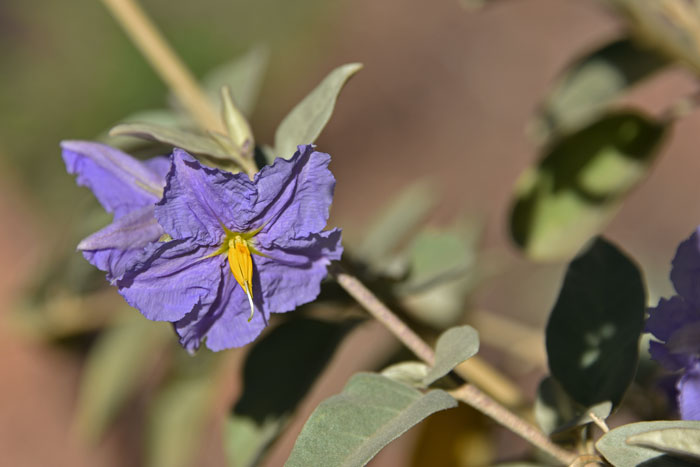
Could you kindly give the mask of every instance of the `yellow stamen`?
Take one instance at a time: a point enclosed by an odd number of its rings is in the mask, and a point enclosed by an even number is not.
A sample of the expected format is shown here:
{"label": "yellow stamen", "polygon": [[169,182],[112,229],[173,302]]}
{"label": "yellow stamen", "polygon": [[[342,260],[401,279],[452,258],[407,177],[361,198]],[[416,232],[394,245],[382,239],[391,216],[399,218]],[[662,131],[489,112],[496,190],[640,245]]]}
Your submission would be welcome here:
{"label": "yellow stamen", "polygon": [[250,322],[254,313],[254,306],[252,296],[252,278],[253,272],[252,265],[251,252],[245,239],[240,235],[236,235],[228,240],[228,257],[230,268],[236,280],[247,295],[251,310],[251,314],[248,320]]}

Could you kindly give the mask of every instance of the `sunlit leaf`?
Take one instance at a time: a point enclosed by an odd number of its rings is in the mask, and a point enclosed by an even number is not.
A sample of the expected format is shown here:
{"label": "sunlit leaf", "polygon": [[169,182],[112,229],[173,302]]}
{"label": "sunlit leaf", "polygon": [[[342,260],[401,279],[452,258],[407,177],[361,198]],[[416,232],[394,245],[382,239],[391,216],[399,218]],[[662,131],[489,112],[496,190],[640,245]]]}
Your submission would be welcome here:
{"label": "sunlit leaf", "polygon": [[363,66],[358,63],[351,63],[336,68],[298,104],[288,114],[282,121],[275,132],[274,155],[278,157],[290,158],[296,150],[297,145],[313,143],[320,134],[332,115],[338,95],[350,77],[359,71]]}
{"label": "sunlit leaf", "polygon": [[605,434],[596,442],[596,448],[611,464],[617,467],[631,467],[639,465],[645,465],[657,467],[679,467],[697,465],[696,463],[671,456],[659,450],[627,443],[628,439],[640,434],[655,431],[669,429],[687,428],[696,430],[700,429],[700,421],[654,421],[652,422],[642,422],[629,424],[616,428]]}
{"label": "sunlit leaf", "polygon": [[263,46],[255,46],[245,54],[216,68],[204,77],[203,86],[212,103],[220,107],[220,91],[223,86],[229,86],[233,99],[237,106],[244,115],[250,117],[257,101],[269,60],[269,50]]}
{"label": "sunlit leaf", "polygon": [[364,465],[385,446],[432,413],[457,406],[456,401],[444,391],[434,389],[424,394],[411,387],[377,374],[359,373],[350,380],[341,394],[331,397],[320,404],[306,423],[294,446],[286,465],[290,467],[320,465],[328,467]]}
{"label": "sunlit leaf", "polygon": [[238,467],[255,465],[270,443],[278,436],[294,410],[326,366],[340,342],[355,325],[355,321],[340,323],[327,322],[310,319],[295,319],[281,324],[255,343],[248,356],[243,370],[243,393],[227,420],[225,442],[229,464]]}
{"label": "sunlit leaf", "polygon": [[668,64],[667,59],[627,38],[622,38],[609,43],[577,60],[568,67],[546,99],[539,112],[536,124],[549,140],[550,135],[562,134],[579,128],[588,123],[604,109],[609,102],[630,87],[660,70]]}
{"label": "sunlit leaf", "polygon": [[700,423],[694,428],[668,428],[645,432],[630,436],[626,439],[627,444],[651,448],[674,455],[700,460]]}
{"label": "sunlit leaf", "polygon": [[136,123],[131,123],[127,124],[121,124],[116,126],[110,130],[110,136],[130,136],[163,143],[171,146],[183,149],[193,154],[209,156],[220,159],[230,160],[231,156],[222,146],[209,136],[202,135],[193,131],[173,128],[163,126],[154,124]]}
{"label": "sunlit leaf", "polygon": [[539,385],[534,408],[535,417],[540,428],[547,434],[560,433],[592,422],[591,413],[603,421],[610,415],[612,408],[612,403],[608,401],[602,402],[591,407],[584,407],[574,401],[560,386],[557,382],[550,377],[546,377]]}
{"label": "sunlit leaf", "polygon": [[612,218],[630,191],[645,178],[656,156],[666,128],[663,124],[633,112],[618,112],[604,117],[585,128],[564,138],[553,146],[535,168],[531,168],[522,175],[517,184],[510,224],[513,240],[533,260],[559,260],[571,258],[594,236],[600,232]]}
{"label": "sunlit leaf", "polygon": [[546,330],[546,344],[549,366],[552,374],[570,396],[579,404],[589,407],[602,402],[610,401],[615,405],[619,404],[636,371],[638,355],[638,343],[643,327],[646,302],[646,292],[639,269],[626,255],[604,239],[598,237],[586,251],[569,265],[559,296],[549,318]]}
{"label": "sunlit leaf", "polygon": [[205,429],[212,415],[217,384],[220,380],[217,374],[223,354],[212,354],[203,349],[193,357],[180,350],[181,358],[176,366],[176,371],[161,388],[150,403],[145,444],[146,456],[145,467],[186,467],[194,465],[193,461],[205,433]]}
{"label": "sunlit leaf", "polygon": [[479,343],[478,332],[470,326],[464,325],[465,326],[454,327],[447,330],[440,336],[437,342],[435,352],[435,363],[426,376],[423,381],[426,386],[449,373],[459,364],[475,355],[478,351],[479,347]]}

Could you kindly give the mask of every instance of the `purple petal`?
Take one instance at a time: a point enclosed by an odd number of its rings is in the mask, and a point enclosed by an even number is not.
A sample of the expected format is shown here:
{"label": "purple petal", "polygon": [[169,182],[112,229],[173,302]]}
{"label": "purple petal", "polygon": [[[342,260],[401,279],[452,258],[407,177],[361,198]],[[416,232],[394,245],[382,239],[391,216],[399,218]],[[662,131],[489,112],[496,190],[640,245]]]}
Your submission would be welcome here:
{"label": "purple petal", "polygon": [[208,244],[220,243],[223,234],[222,223],[231,230],[242,231],[247,227],[247,219],[252,215],[251,208],[255,199],[255,189],[253,183],[243,173],[235,174],[215,169],[204,167],[183,150],[175,149],[172,156],[172,167],[167,177],[167,183],[163,198],[156,206],[156,217],[167,233],[176,239],[192,238]]}
{"label": "purple petal", "polygon": [[341,232],[337,229],[310,235],[302,239],[290,239],[285,241],[283,245],[259,245],[260,251],[269,257],[254,256],[254,261],[258,270],[264,308],[271,313],[281,313],[291,311],[300,305],[313,301],[320,292],[320,283],[326,277],[328,264],[333,260],[340,259],[343,249],[341,245]]}
{"label": "purple petal", "polygon": [[164,232],[154,217],[154,206],[150,205],[130,212],[117,219],[111,224],[81,241],[78,246],[87,260],[99,269],[107,272],[107,278],[112,282],[120,278],[124,273],[144,252],[144,248],[149,244],[157,241]]}
{"label": "purple petal", "polygon": [[677,386],[679,392],[678,399],[679,408],[682,420],[700,420],[700,365],[697,364],[692,370],[685,373],[678,381]]}
{"label": "purple petal", "polygon": [[175,324],[175,329],[181,338],[180,342],[188,351],[192,352],[198,348],[202,339],[206,338],[206,346],[213,351],[218,351],[230,348],[243,346],[254,340],[262,331],[267,324],[269,318],[269,314],[264,313],[259,300],[256,300],[256,311],[249,323],[250,310],[247,297],[230,272],[227,263],[221,270],[221,279],[217,293],[212,301],[197,307]]}
{"label": "purple petal", "polygon": [[666,342],[670,340],[672,335],[680,328],[688,324],[700,321],[700,312],[681,297],[675,296],[669,299],[661,298],[657,306],[649,308],[649,316],[646,322],[645,331],[651,333],[658,339]]}
{"label": "purple petal", "polygon": [[155,203],[160,198],[164,184],[164,179],[158,171],[153,169],[160,163],[151,163],[150,166],[118,150],[99,143],[80,141],[65,141],[61,143],[63,158],[69,173],[77,175],[77,184],[90,188],[104,208],[109,212],[113,212],[116,219],[134,209]]}
{"label": "purple petal", "polygon": [[152,244],[148,246],[143,260],[128,270],[118,282],[119,291],[130,305],[140,310],[150,320],[179,321],[199,303],[205,303],[215,295],[219,286],[220,278],[219,269],[226,256],[205,257],[215,250],[211,247],[205,247],[196,244],[191,240],[174,240],[169,242]]}
{"label": "purple petal", "polygon": [[672,263],[671,280],[677,292],[689,302],[695,306],[700,308],[700,246],[697,230],[687,239],[680,244]]}
{"label": "purple petal", "polygon": [[255,182],[258,192],[258,199],[255,206],[256,214],[255,226],[265,225],[260,234],[260,238],[305,237],[311,233],[320,232],[326,225],[333,196],[335,180],[328,167],[330,156],[313,150],[313,145],[301,146],[291,159],[287,160],[280,158],[276,159],[273,165],[265,167],[256,175]]}
{"label": "purple petal", "polygon": [[671,352],[665,344],[655,341],[650,342],[649,350],[651,358],[670,371],[678,371],[689,366],[694,361],[693,357],[683,354],[675,354]]}

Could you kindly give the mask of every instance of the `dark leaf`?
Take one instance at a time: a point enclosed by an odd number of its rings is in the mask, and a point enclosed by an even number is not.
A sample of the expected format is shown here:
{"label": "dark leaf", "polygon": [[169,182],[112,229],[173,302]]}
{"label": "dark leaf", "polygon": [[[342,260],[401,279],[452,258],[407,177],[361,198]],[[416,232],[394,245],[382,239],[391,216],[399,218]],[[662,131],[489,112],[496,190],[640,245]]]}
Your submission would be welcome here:
{"label": "dark leaf", "polygon": [[631,260],[613,245],[599,237],[586,251],[569,265],[560,294],[549,318],[546,330],[546,344],[549,366],[552,374],[574,401],[586,407],[610,400],[615,406],[620,402],[635,373],[638,356],[638,343],[643,327],[646,302],[645,287],[639,270]]}

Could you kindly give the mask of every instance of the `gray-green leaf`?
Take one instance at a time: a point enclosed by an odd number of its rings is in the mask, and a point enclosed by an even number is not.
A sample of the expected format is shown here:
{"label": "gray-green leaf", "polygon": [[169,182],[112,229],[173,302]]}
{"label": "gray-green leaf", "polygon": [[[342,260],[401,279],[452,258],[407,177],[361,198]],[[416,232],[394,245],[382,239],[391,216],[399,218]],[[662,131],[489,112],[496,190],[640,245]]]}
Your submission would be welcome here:
{"label": "gray-green leaf", "polygon": [[421,180],[406,187],[394,198],[384,205],[366,230],[366,233],[355,252],[355,256],[369,263],[378,270],[388,260],[400,242],[417,229],[418,225],[425,219],[436,202],[435,187],[426,180]]}
{"label": "gray-green leaf", "polygon": [[252,153],[255,143],[252,131],[247,120],[235,103],[232,97],[231,92],[228,86],[224,86],[221,90],[221,98],[223,109],[223,119],[231,142],[239,149],[241,153],[248,157],[252,157]]}
{"label": "gray-green leaf", "polygon": [[458,404],[449,394],[440,390],[433,390],[424,394],[413,388],[377,374],[359,373],[351,378],[341,394],[331,397],[320,404],[306,423],[285,466],[298,467],[321,465],[328,467],[341,466],[351,467],[365,465],[385,446],[432,413],[454,407]]}
{"label": "gray-green leaf", "polygon": [[435,363],[422,382],[427,386],[450,372],[459,364],[475,355],[478,351],[479,347],[479,343],[478,332],[470,326],[464,325],[465,326],[454,327],[449,329],[442,334],[437,341],[435,355]]}
{"label": "gray-green leaf", "polygon": [[428,372],[429,368],[425,363],[416,361],[405,361],[390,366],[381,371],[382,375],[398,382],[419,388],[423,388],[426,386],[423,382]]}
{"label": "gray-green leaf", "polygon": [[664,124],[632,112],[618,112],[607,115],[585,128],[561,140],[552,147],[535,168],[530,169],[521,176],[517,184],[510,224],[512,236],[517,245],[532,259],[545,261],[570,259],[594,236],[600,232],[613,217],[629,192],[643,180],[656,156],[666,129]]}
{"label": "gray-green leaf", "polygon": [[209,136],[202,135],[193,131],[173,128],[155,124],[137,123],[121,124],[116,126],[110,130],[110,136],[131,136],[148,140],[156,141],[179,148],[183,149],[193,154],[210,156],[219,159],[230,161],[232,156],[218,143],[213,138]]}
{"label": "gray-green leaf", "polygon": [[628,88],[657,72],[669,64],[667,59],[627,38],[614,41],[588,54],[571,64],[560,78],[540,109],[535,124],[547,139],[579,128],[588,123],[604,109],[608,103]]}
{"label": "gray-green leaf", "polygon": [[167,326],[146,320],[139,314],[130,310],[121,320],[101,334],[88,356],[80,384],[79,397],[77,402],[76,423],[79,433],[93,442],[99,441],[105,430],[117,415],[142,382],[144,377],[153,367],[171,337],[171,333]]}
{"label": "gray-green leaf", "polygon": [[338,96],[348,79],[361,69],[362,65],[358,63],[351,63],[336,68],[314,89],[298,104],[289,113],[282,121],[278,127],[275,134],[274,153],[276,157],[290,158],[296,150],[297,145],[314,143],[331,117]]}
{"label": "gray-green leaf", "polygon": [[242,113],[249,117],[252,113],[257,101],[269,60],[269,50],[262,46],[255,46],[245,54],[216,68],[204,77],[203,86],[212,103],[218,108],[220,104],[219,96],[220,90],[223,86],[229,86],[233,99]]}
{"label": "gray-green leaf", "polygon": [[669,429],[689,429],[696,430],[700,429],[700,421],[654,421],[628,424],[617,428],[603,435],[596,443],[597,450],[613,465],[617,467],[631,467],[643,464],[658,467],[675,467],[692,466],[697,464],[666,454],[662,451],[629,443],[630,438],[634,439],[639,434]]}
{"label": "gray-green leaf", "polygon": [[628,445],[633,445],[651,448],[674,455],[692,458],[700,460],[700,424],[694,428],[668,428],[641,433],[628,437],[626,441]]}
{"label": "gray-green leaf", "polygon": [[615,405],[619,404],[636,371],[638,355],[638,342],[643,328],[646,302],[646,293],[640,270],[624,253],[602,238],[597,238],[587,251],[569,264],[560,294],[550,315],[546,330],[546,344],[549,366],[552,374],[570,396],[578,403],[586,407],[590,407],[601,402],[610,401]]}

